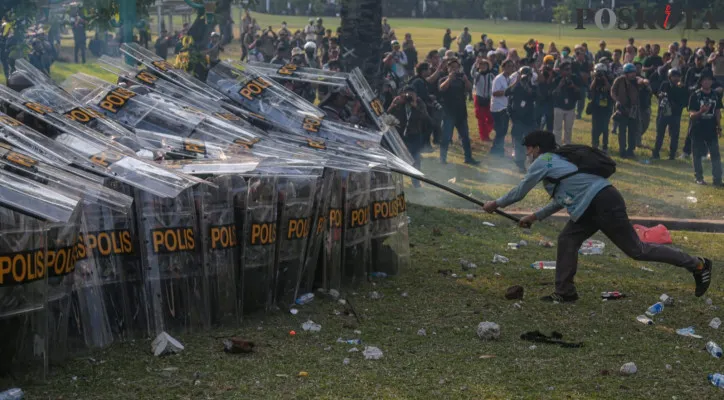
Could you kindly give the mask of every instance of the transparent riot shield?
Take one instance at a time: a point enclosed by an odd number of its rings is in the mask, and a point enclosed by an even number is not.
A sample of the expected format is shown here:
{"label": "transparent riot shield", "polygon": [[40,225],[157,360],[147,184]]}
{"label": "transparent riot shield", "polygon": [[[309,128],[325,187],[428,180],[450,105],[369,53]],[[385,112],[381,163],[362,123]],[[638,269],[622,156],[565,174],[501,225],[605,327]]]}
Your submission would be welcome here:
{"label": "transparent riot shield", "polygon": [[318,69],[304,67],[300,67],[294,64],[279,65],[257,62],[248,62],[247,65],[264,74],[264,75],[280,81],[298,81],[327,86],[340,87],[347,87],[347,74],[342,72],[335,72]]}
{"label": "transparent riot shield", "polygon": [[330,193],[332,181],[335,175],[333,170],[329,168],[325,168],[322,175],[316,182],[314,198],[314,202],[312,208],[312,223],[305,253],[303,268],[301,273],[300,284],[295,297],[298,297],[305,293],[309,293],[313,291],[315,286],[320,287],[325,287],[324,276],[324,264],[323,257],[324,239],[329,227],[328,217],[329,213]]}
{"label": "transparent riot shield", "polygon": [[240,189],[234,187],[234,180],[231,175],[210,177],[218,187],[214,188],[204,186],[198,187],[195,191],[196,200],[198,209],[199,231],[200,237],[206,289],[210,303],[210,323],[214,325],[232,326],[240,322],[240,312],[237,301],[237,269],[240,253],[233,203],[235,191]]}
{"label": "transparent riot shield", "polygon": [[[77,131],[73,128],[67,131],[61,126],[54,125],[55,120],[45,120],[42,113],[28,108],[21,114],[33,124],[46,124],[38,127],[43,133],[34,130],[6,114],[0,113],[0,138],[25,151],[41,159],[49,160],[57,164],[73,164],[107,177],[111,177],[128,184],[164,197],[174,197],[183,190],[203,181],[184,174],[176,174],[157,165],[116,151],[111,147],[105,145],[104,140],[89,139],[83,135],[76,135]],[[19,105],[12,103],[14,107]],[[21,104],[20,107],[28,107]]]}
{"label": "transparent riot shield", "polygon": [[46,300],[47,283],[43,256],[47,251],[47,228],[44,221],[4,207],[0,207],[0,263],[0,355],[3,361],[0,365],[0,376],[13,375],[16,379],[26,374],[44,379],[47,371],[48,359],[47,313]]}
{"label": "transparent riot shield", "polygon": [[82,255],[79,239],[82,226],[82,211],[80,206],[66,223],[54,223],[49,226],[48,235],[48,250],[45,258],[48,287],[47,297],[48,319],[48,336],[49,360],[53,363],[59,363],[65,360],[68,356],[71,345],[69,341],[69,333],[71,329],[70,318],[72,311],[72,293],[75,268],[80,252]]}
{"label": "transparent riot shield", "polygon": [[407,215],[407,206],[404,187],[403,175],[394,172],[393,177],[395,182],[396,192],[396,198],[398,202],[399,211],[397,220],[398,242],[399,268],[402,269],[409,269],[411,260],[409,233],[409,219]]}
{"label": "transparent riot shield", "polygon": [[396,275],[400,268],[399,264],[400,260],[399,249],[398,225],[399,215],[401,211],[397,195],[397,188],[391,172],[386,169],[378,168],[371,171],[370,200],[370,226],[371,272],[383,272],[389,275]]}
{"label": "transparent riot shield", "polygon": [[[313,222],[313,205],[316,183],[322,170],[304,170],[287,168],[278,173],[278,201],[279,205],[278,214],[279,223],[278,228],[279,236],[277,244],[278,248],[275,276],[274,303],[282,307],[288,307],[294,304],[296,293],[301,281],[305,253]],[[267,173],[262,168],[259,173]]]}
{"label": "transparent riot shield", "polygon": [[[249,197],[247,179],[240,174],[233,174],[232,178],[234,217],[239,250],[238,259],[236,270],[236,277],[237,307],[239,314],[242,319],[245,311],[244,303],[245,289],[245,250],[248,239],[246,236],[247,210],[246,205]],[[251,279],[251,273],[248,278]]]}
{"label": "transparent riot shield", "polygon": [[272,299],[276,244],[277,238],[277,176],[252,175],[247,177],[247,198],[242,208],[237,204],[237,210],[244,212],[243,231],[242,260],[243,276],[242,305],[244,314],[260,310],[269,310],[273,305]]}
{"label": "transparent riot shield", "polygon": [[340,291],[342,283],[343,241],[344,224],[345,218],[344,188],[346,177],[351,172],[340,170],[330,170],[330,180],[329,201],[327,219],[328,226],[325,234],[324,245],[324,274],[323,278],[324,286],[326,290],[334,289]]}
{"label": "transparent riot shield", "polygon": [[366,281],[369,271],[370,253],[370,238],[369,234],[370,222],[370,171],[348,173],[343,184],[344,202],[344,230],[343,267],[343,285],[355,287]]}
{"label": "transparent riot shield", "polygon": [[147,299],[150,303],[152,333],[157,334],[163,331],[178,333],[192,332],[208,326],[209,307],[207,294],[205,290],[203,268],[200,252],[201,247],[193,191],[187,190],[174,199],[165,199],[137,189],[135,199],[140,248],[147,294]]}

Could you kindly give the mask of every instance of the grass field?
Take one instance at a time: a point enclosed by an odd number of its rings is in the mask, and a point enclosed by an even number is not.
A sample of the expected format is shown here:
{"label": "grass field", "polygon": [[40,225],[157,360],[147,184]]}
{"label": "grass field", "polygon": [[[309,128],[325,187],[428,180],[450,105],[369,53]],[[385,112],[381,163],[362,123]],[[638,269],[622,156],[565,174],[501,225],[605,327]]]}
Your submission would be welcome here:
{"label": "grass field", "polygon": [[[723,364],[702,350],[707,339],[724,342],[724,334],[706,326],[714,316],[723,317],[724,286],[717,270],[709,294],[700,300],[694,297],[691,275],[666,265],[648,265],[654,272],[640,270],[641,264],[628,259],[607,241],[605,255],[582,258],[577,281],[582,300],[574,305],[546,305],[536,299],[553,291],[553,271],[534,271],[527,266],[535,260],[555,260],[555,250],[535,245],[542,238],[554,239],[561,225],[544,221],[526,233],[499,218],[465,210],[472,206],[436,189],[424,187],[407,191],[410,205],[412,266],[398,277],[379,281],[347,294],[362,315],[362,323],[352,328],[349,317],[334,315],[341,305],[321,299],[301,308],[299,315],[281,314],[248,317],[242,327],[178,337],[187,347],[182,354],[158,359],[149,354],[149,340],[119,345],[82,357],[56,368],[48,383],[20,383],[31,398],[136,399],[345,399],[500,399],[721,398],[722,392],[706,382],[707,373],[724,372]],[[694,185],[691,164],[681,161],[660,161],[647,165],[636,161],[616,159],[620,167],[612,180],[626,197],[631,214],[724,219],[724,191]],[[410,31],[421,53],[439,47],[445,26],[459,32],[465,24],[473,30],[474,38],[484,32],[496,40],[504,37],[510,47],[520,47],[530,36],[547,43],[574,45],[586,39],[591,45],[603,38],[613,47],[622,45],[630,32],[576,31],[567,26],[559,40],[557,25],[464,20],[390,20],[399,37]],[[484,162],[479,168],[464,166],[459,145],[453,146],[447,167],[438,164],[436,154],[425,154],[422,171],[443,183],[455,177],[454,187],[483,199],[496,198],[520,180],[511,160],[488,157],[488,146],[479,142],[473,112],[468,110],[475,157]],[[724,247],[720,235],[673,231],[674,245],[712,257],[718,267],[724,260]],[[564,334],[566,340],[585,342],[583,349],[565,349],[539,343],[534,350],[519,335],[537,329],[549,334],[553,329]],[[654,326],[644,326],[634,320],[664,292],[678,299],[675,306],[667,307]],[[256,354],[235,357],[222,352],[221,337],[239,336],[256,341]],[[348,353],[350,346],[335,343],[337,338],[361,338],[364,345],[377,346],[385,352],[383,360],[365,361],[361,353]],[[77,70],[113,79],[90,62],[85,67],[59,62],[53,68],[53,77],[60,81]],[[503,330],[500,341],[482,342],[476,337],[475,328],[480,321],[496,321]],[[637,41],[666,42],[680,39],[674,32],[645,31],[636,33]],[[527,292],[519,310],[502,297],[507,286],[521,284]],[[303,26],[307,19],[256,14],[260,24],[278,26],[283,18],[294,28]],[[575,122],[574,142],[590,143],[590,118]],[[532,209],[549,201],[543,190],[537,189],[517,209]],[[621,290],[629,296],[625,301],[600,302],[600,291]],[[676,335],[672,330],[693,325],[706,339],[692,339]],[[478,264],[472,280],[467,280],[457,259],[464,258]],[[635,361],[640,372],[627,378],[616,374],[622,363]],[[301,323],[310,318],[324,327],[319,334],[302,332]],[[526,239],[531,245],[515,252],[506,250],[506,243]],[[491,264],[495,253],[510,257],[509,264]],[[644,143],[653,146],[655,113]],[[226,57],[237,58],[239,53],[237,42],[227,48]],[[456,279],[436,273],[447,268],[462,277]],[[375,289],[385,297],[371,301],[366,295]],[[640,149],[637,153],[642,161],[650,156],[650,150]],[[706,32],[688,35],[696,45]],[[617,136],[610,136],[611,150],[617,152]],[[686,201],[687,195],[699,198],[696,204]],[[427,336],[416,335],[419,328],[426,328]],[[498,227],[485,227],[483,221],[495,222]],[[299,371],[308,371],[309,377],[297,377]],[[681,148],[687,123],[682,123]],[[705,297],[713,299],[713,307],[705,304]],[[433,228],[441,229],[441,236],[433,235]],[[287,332],[297,330],[295,338]]]}
{"label": "grass field", "polygon": [[[724,333],[707,327],[709,320],[721,314],[724,290],[719,272],[705,298],[694,298],[691,275],[668,265],[647,264],[654,272],[638,269],[642,264],[629,260],[607,242],[605,255],[582,257],[577,282],[582,299],[574,305],[542,304],[537,298],[553,291],[553,271],[534,270],[527,266],[533,261],[555,259],[555,250],[537,246],[539,239],[554,237],[559,226],[542,223],[527,234],[503,219],[475,213],[414,206],[410,207],[411,225],[412,265],[398,277],[377,281],[376,286],[366,285],[347,295],[361,315],[362,323],[354,326],[354,318],[334,315],[344,307],[329,300],[319,299],[301,308],[298,316],[280,312],[246,319],[242,327],[178,337],[186,347],[182,354],[156,359],[149,353],[150,340],[123,344],[76,359],[57,369],[47,384],[24,384],[31,398],[54,399],[426,399],[564,399],[721,398],[721,391],[707,383],[707,374],[723,370],[722,363],[702,350],[707,339],[724,342]],[[674,232],[674,243],[691,252],[713,254],[720,264],[724,251],[719,235]],[[584,342],[584,348],[568,349],[526,342],[518,338],[522,333],[533,330],[562,332],[566,341]],[[635,319],[664,292],[677,299],[675,306],[667,307],[654,326],[643,326]],[[221,339],[230,336],[239,336],[256,342],[255,354],[241,356],[223,353]],[[476,326],[483,321],[494,321],[501,326],[501,340],[486,343],[476,337]],[[522,285],[526,292],[520,310],[502,296],[510,285]],[[366,361],[361,353],[365,345],[379,347],[384,353],[382,360]],[[626,300],[601,302],[600,291],[621,290],[629,296]],[[680,337],[671,330],[693,325],[706,339]],[[620,366],[627,362],[635,362],[640,372],[630,377],[617,376]],[[336,343],[337,338],[359,338],[364,342],[356,353],[347,352],[354,346]],[[320,333],[303,332],[300,325],[309,318],[323,326]],[[531,245],[516,251],[506,250],[506,243],[526,239]],[[462,257],[479,265],[476,270],[464,272],[458,260]],[[491,264],[495,253],[510,257],[510,264]],[[445,277],[437,272],[449,268],[461,278]],[[371,290],[384,294],[380,301],[367,298]],[[417,336],[420,328],[425,328],[428,336]],[[483,226],[483,221],[492,221],[497,227]],[[442,229],[439,236],[433,235],[433,227]],[[706,297],[712,298],[714,308],[705,303]],[[308,377],[297,377],[300,371],[308,371]],[[465,278],[466,272],[475,274],[471,281]],[[343,358],[350,358],[350,365],[343,365]]]}

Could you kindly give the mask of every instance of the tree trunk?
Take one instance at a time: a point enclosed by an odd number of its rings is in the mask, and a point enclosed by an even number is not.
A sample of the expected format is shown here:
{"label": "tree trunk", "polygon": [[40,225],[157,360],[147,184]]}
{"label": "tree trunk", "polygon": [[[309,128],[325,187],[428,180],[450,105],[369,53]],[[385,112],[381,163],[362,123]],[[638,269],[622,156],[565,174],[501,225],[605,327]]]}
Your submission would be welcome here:
{"label": "tree trunk", "polygon": [[381,66],[381,46],[382,30],[381,26],[382,12],[382,0],[342,0],[341,17],[341,42],[343,49],[344,61],[349,71],[358,66],[374,90],[378,90],[382,88]]}

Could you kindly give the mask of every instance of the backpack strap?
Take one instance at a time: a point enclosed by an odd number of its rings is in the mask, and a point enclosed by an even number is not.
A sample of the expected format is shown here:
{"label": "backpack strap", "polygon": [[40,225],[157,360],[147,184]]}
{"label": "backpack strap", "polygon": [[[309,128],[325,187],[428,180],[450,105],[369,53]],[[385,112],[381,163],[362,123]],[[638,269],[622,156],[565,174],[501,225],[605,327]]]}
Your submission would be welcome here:
{"label": "backpack strap", "polygon": [[554,196],[560,184],[563,180],[575,175],[576,175],[583,172],[581,171],[578,170],[565,174],[558,178],[545,178],[545,180],[549,182],[554,184],[554,187],[551,193],[551,194],[550,198],[554,198]]}

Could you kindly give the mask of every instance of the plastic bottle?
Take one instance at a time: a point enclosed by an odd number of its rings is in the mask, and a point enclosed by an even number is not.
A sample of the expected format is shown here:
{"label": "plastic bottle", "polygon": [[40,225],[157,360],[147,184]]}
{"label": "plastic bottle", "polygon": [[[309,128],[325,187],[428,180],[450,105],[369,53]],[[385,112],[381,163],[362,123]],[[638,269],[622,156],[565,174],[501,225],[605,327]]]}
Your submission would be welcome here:
{"label": "plastic bottle", "polygon": [[714,329],[718,329],[721,325],[722,322],[721,322],[720,318],[716,317],[710,321],[709,326]]}
{"label": "plastic bottle", "polygon": [[7,390],[0,393],[0,400],[20,400],[24,398],[24,392],[19,388],[12,388]]}
{"label": "plastic bottle", "polygon": [[386,278],[388,277],[387,273],[383,272],[374,272],[370,273],[370,276],[376,278]]}
{"label": "plastic bottle", "polygon": [[309,303],[314,300],[315,295],[312,293],[306,293],[298,298],[296,301],[296,304],[301,305],[303,305]]}
{"label": "plastic bottle", "polygon": [[586,255],[602,255],[605,247],[605,243],[597,240],[587,240],[582,245],[579,250],[579,254]]}
{"label": "plastic bottle", "polygon": [[556,269],[556,262],[554,261],[537,261],[531,264],[531,268],[536,269],[545,270],[543,269],[554,270]]}
{"label": "plastic bottle", "polygon": [[720,388],[724,388],[724,375],[719,373],[714,373],[716,374],[710,374],[708,377],[709,381],[715,386]]}
{"label": "plastic bottle", "polygon": [[714,341],[710,341],[706,343],[706,348],[709,353],[716,358],[721,358],[722,356],[722,349]]}
{"label": "plastic bottle", "polygon": [[653,305],[649,307],[645,314],[651,317],[655,315],[659,314],[663,311],[664,307],[664,305],[662,302],[658,302]]}
{"label": "plastic bottle", "polygon": [[653,320],[644,315],[641,315],[637,316],[637,321],[646,325],[652,325],[654,324]]}
{"label": "plastic bottle", "polygon": [[615,300],[620,299],[626,297],[623,293],[616,291],[612,291],[614,292],[602,292],[601,297],[602,299]]}

